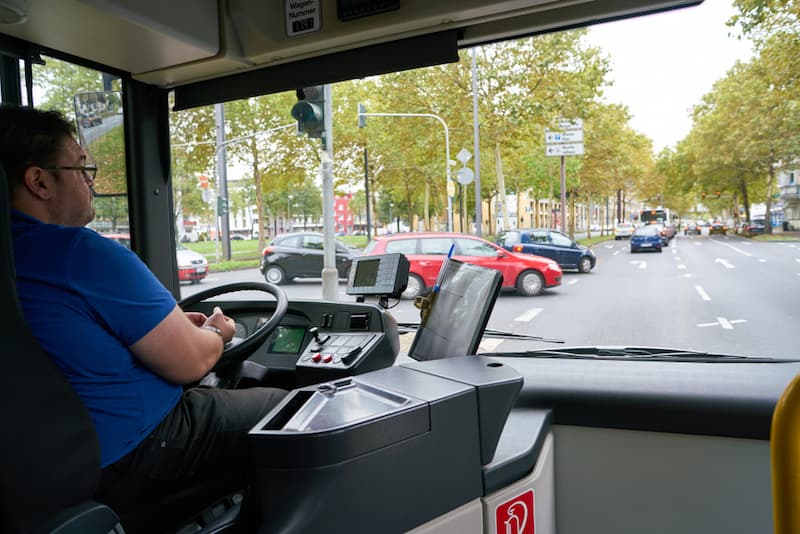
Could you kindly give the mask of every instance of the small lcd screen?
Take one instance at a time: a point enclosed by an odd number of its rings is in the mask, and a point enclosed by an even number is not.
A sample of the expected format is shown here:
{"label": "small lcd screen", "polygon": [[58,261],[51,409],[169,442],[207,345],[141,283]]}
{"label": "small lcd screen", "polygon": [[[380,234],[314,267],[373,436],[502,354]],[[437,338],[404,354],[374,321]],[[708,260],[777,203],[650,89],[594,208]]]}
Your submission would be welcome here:
{"label": "small lcd screen", "polygon": [[362,260],[358,262],[353,285],[356,287],[373,287],[376,283],[380,265],[380,259],[376,259],[374,260]]}
{"label": "small lcd screen", "polygon": [[292,354],[299,354],[302,348],[302,344],[306,331],[305,327],[289,326],[278,326],[275,331],[272,341],[269,347],[269,352],[273,353]]}

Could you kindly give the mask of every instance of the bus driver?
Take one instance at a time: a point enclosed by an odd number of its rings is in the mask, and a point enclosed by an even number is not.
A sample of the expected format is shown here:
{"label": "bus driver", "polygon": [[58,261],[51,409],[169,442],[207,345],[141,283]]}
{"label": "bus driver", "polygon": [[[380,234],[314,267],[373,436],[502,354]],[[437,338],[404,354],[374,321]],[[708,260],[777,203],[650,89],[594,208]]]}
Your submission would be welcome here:
{"label": "bus driver", "polygon": [[[181,311],[171,293],[153,275],[135,253],[85,227],[95,216],[91,187],[97,170],[75,139],[75,128],[60,113],[2,104],[0,108],[0,161],[8,177],[16,283],[23,313],[36,338],[65,375],[89,411],[99,440],[102,474],[96,500],[107,503],[125,519],[126,513],[223,473],[231,475],[222,492],[246,487],[246,436],[249,429],[287,394],[284,390],[269,388],[231,390],[182,387],[200,380],[215,365],[236,326],[217,306],[211,315]],[[126,524],[126,530],[136,530],[135,524]]]}

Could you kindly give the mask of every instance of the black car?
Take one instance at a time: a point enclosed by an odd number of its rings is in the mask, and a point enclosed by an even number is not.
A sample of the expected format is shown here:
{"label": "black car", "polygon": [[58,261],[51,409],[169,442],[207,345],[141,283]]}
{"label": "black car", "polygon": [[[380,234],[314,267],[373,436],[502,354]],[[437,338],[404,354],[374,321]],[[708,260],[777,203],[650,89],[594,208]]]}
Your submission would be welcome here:
{"label": "black car", "polygon": [[[273,239],[262,252],[262,260],[259,268],[266,281],[278,285],[288,282],[295,278],[320,278],[324,261],[323,257],[324,241],[323,234],[315,232],[282,233]],[[358,251],[348,247],[340,241],[335,240],[335,260],[339,278],[346,278],[353,258],[359,255]]]}
{"label": "black car", "polygon": [[593,251],[586,247],[577,243],[564,234],[556,230],[541,228],[521,229],[504,232],[497,241],[498,245],[512,252],[532,254],[549,258],[556,261],[562,269],[576,269],[582,273],[587,273],[595,266],[596,257]]}

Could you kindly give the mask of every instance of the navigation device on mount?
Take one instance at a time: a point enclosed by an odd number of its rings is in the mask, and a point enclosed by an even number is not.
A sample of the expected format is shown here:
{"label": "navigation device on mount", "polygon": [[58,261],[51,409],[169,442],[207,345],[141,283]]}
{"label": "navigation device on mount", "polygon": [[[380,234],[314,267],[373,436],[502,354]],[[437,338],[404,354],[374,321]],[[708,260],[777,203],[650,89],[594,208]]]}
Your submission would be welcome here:
{"label": "navigation device on mount", "polygon": [[399,298],[402,292],[406,289],[410,265],[408,259],[401,253],[357,257],[353,261],[349,273],[346,291],[347,295],[357,295],[361,297],[368,296],[375,296],[383,298]]}

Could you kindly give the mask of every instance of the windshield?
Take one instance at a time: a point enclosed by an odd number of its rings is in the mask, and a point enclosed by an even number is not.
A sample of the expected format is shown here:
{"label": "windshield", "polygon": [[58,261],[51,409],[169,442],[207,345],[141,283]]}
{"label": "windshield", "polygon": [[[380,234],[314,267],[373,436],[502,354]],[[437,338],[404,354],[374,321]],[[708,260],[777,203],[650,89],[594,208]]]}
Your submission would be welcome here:
{"label": "windshield", "polygon": [[[455,253],[501,271],[504,285],[488,323],[489,329],[564,340],[568,346],[620,345],[661,347],[754,356],[796,357],[796,343],[790,335],[800,324],[796,303],[800,280],[800,106],[798,16],[794,4],[717,1],[689,8],[460,50],[458,62],[337,83],[330,86],[334,135],[332,231],[343,244],[339,254],[400,251],[408,256],[413,284],[424,292],[435,257],[446,256],[455,238],[413,240],[412,232],[447,232],[478,236],[503,247],[505,254],[482,242],[472,251],[460,243]],[[212,286],[243,280],[264,281],[263,262],[279,261],[265,252],[272,239],[287,234],[318,235],[281,258],[289,298],[320,298],[323,277],[299,274],[302,261],[318,261],[324,227],[319,138],[300,137],[290,109],[299,101],[294,91],[224,103],[224,149],[216,150],[217,115],[211,106],[170,113],[175,239],[208,259],[208,277],[180,285],[182,297]],[[77,121],[99,164],[95,227],[102,232],[127,231],[121,113],[108,101],[93,97],[75,108],[74,94],[100,93],[104,74],[48,59],[32,71],[39,105],[64,108]],[[557,278],[540,271],[542,291],[526,297],[523,273],[508,266],[518,255],[544,256],[561,267]],[[478,349],[483,352],[552,348],[546,342],[485,338]],[[664,247],[631,251],[633,229],[638,236],[664,230]],[[390,310],[399,322],[419,322],[419,309],[404,299]],[[340,299],[353,300],[344,292],[349,256],[337,259]],[[51,81],[74,69],[66,87],[51,87]],[[96,102],[105,102],[102,117],[84,110]],[[703,44],[680,36],[703,35]],[[406,234],[379,247],[380,239]],[[724,228],[703,221],[725,221]]]}
{"label": "windshield", "polygon": [[[376,237],[414,231],[448,231],[479,235],[517,254],[548,255],[562,266],[563,280],[534,297],[525,297],[506,281],[488,324],[489,329],[563,339],[568,346],[618,345],[663,347],[752,356],[795,357],[797,348],[787,335],[800,325],[795,303],[800,281],[800,246],[794,229],[800,229],[799,165],[800,109],[795,105],[800,85],[790,81],[797,70],[796,40],[780,32],[787,29],[723,0],[681,10],[464,50],[458,63],[340,83],[332,86],[338,187],[335,215],[339,239],[362,250],[401,251],[410,258],[412,276],[419,273],[417,254],[446,254],[452,240],[442,238],[440,247],[420,252],[417,240],[393,240],[376,250]],[[317,143],[288,131],[230,146],[229,163],[245,176],[256,174],[245,156],[254,147],[262,149],[262,184],[269,192],[260,218],[245,196],[239,204],[259,220],[234,217],[236,227],[260,226],[261,238],[322,225],[316,162]],[[244,128],[265,129],[288,123],[294,94],[280,94],[226,107],[230,139],[242,135]],[[475,181],[455,187],[447,196],[446,140],[451,158],[463,149],[467,159],[455,163],[452,172],[465,167],[475,174],[473,95],[480,115],[480,193],[483,219],[476,222]],[[687,233],[683,221],[758,221],[769,211],[771,236],[753,226],[722,232],[706,227]],[[197,129],[183,126],[202,119],[196,110],[174,114],[173,143],[198,142]],[[480,351],[514,351],[553,347],[544,342],[484,338]],[[630,229],[643,236],[663,231],[665,222],[672,228],[662,249],[630,251]],[[391,309],[400,322],[419,322],[419,311],[407,300]],[[319,294],[319,285],[285,285],[291,297]],[[543,242],[521,236],[525,228],[559,229]],[[580,271],[581,248],[571,247],[571,238],[591,248],[595,256]],[[703,47],[675,37],[694,32],[705,37]],[[363,147],[368,147],[369,198],[365,195]],[[198,209],[191,214],[202,228],[213,213]],[[449,139],[436,119],[414,117],[415,113],[437,114],[448,126]],[[562,164],[568,199],[562,210],[560,194]],[[304,167],[286,174],[289,161],[307,161]],[[209,171],[212,162],[206,158],[193,174]],[[760,139],[765,135],[780,142],[767,148]],[[551,132],[561,132],[563,141],[553,144]],[[554,146],[567,156],[548,154]],[[184,295],[200,288],[183,286]],[[504,270],[505,279],[520,275]]]}

